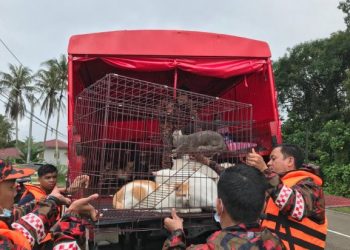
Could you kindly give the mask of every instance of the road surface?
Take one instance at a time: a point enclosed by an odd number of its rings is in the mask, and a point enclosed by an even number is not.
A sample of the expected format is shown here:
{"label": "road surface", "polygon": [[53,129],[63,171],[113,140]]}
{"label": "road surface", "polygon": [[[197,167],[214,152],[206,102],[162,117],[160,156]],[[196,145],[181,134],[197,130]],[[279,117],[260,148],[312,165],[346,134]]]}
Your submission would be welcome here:
{"label": "road surface", "polygon": [[350,248],[350,214],[342,213],[327,209],[326,214],[328,219],[328,223],[327,242],[326,249],[333,250],[349,250]]}

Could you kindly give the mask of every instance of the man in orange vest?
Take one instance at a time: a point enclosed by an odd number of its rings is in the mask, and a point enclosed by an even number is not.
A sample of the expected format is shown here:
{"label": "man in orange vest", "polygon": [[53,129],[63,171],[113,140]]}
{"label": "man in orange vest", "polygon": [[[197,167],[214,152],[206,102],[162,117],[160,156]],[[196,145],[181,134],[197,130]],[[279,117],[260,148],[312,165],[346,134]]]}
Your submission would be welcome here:
{"label": "man in orange vest", "polygon": [[[57,184],[58,170],[54,165],[49,164],[45,164],[40,166],[37,172],[38,176],[39,185],[25,184],[25,190],[18,204],[19,206],[24,205],[34,200],[37,202],[41,200],[46,198],[48,194],[50,194]],[[77,188],[73,188],[72,186],[77,187],[83,186],[87,187],[89,183],[89,178],[87,175],[83,175],[77,177],[73,185],[65,190],[60,190],[70,193],[77,190]],[[38,248],[45,249],[52,248],[53,242],[52,238],[49,233],[42,241]],[[61,211],[59,208],[59,213]]]}
{"label": "man in orange vest", "polygon": [[14,168],[10,165],[6,163],[2,160],[0,160],[0,246],[4,244],[4,247],[0,249],[13,249],[12,242],[16,241],[17,245],[23,247],[23,249],[31,247],[26,238],[19,232],[11,230],[11,224],[15,216],[21,215],[22,211],[32,211],[34,207],[34,204],[26,205],[28,206],[20,210],[13,212],[13,207],[14,197],[16,193],[16,179],[32,175],[35,171],[31,169],[22,169]]}
{"label": "man in orange vest", "polygon": [[265,200],[265,192],[267,184],[262,173],[242,163],[233,167],[229,167],[221,173],[218,183],[218,198],[216,202],[216,208],[217,212],[213,218],[220,224],[221,230],[216,231],[212,235],[208,237],[206,242],[196,245],[191,245],[186,248],[186,238],[183,227],[183,219],[177,215],[175,209],[172,210],[171,217],[164,219],[164,227],[171,233],[163,245],[163,250],[175,249],[189,249],[193,250],[212,249],[247,249],[245,250],[258,249],[281,250],[285,248],[277,236],[267,229],[261,229],[259,222],[260,213],[263,208]]}
{"label": "man in orange vest", "polygon": [[[34,200],[38,201],[50,194],[54,188],[57,184],[58,171],[56,167],[50,164],[45,164],[40,166],[38,170],[38,177],[39,185],[25,184],[25,190],[18,204],[19,205],[23,205]],[[64,190],[60,189],[60,191],[64,191],[68,193],[72,193],[76,191],[82,187],[88,187],[89,181],[89,176],[85,175],[81,175],[76,178],[73,182],[71,186]]]}
{"label": "man in orange vest", "polygon": [[268,192],[269,196],[265,211],[264,219],[261,225],[275,232],[281,238],[288,249],[324,249],[325,245],[327,229],[327,222],[325,214],[325,205],[324,194],[322,188],[322,180],[319,176],[317,167],[310,165],[304,165],[303,153],[298,146],[287,144],[282,144],[274,148],[271,153],[269,162],[266,164],[262,156],[261,156],[253,150],[247,156],[246,161],[247,165],[253,166],[262,172],[268,180],[271,187]]}
{"label": "man in orange vest", "polygon": [[[13,208],[14,198],[16,194],[16,179],[28,176],[34,173],[34,170],[26,169],[14,168],[11,163],[1,160],[0,161],[0,249],[6,249],[29,250],[36,246],[47,234],[50,229],[53,231],[55,240],[53,249],[81,249],[85,242],[85,226],[81,220],[82,216],[86,216],[94,221],[97,219],[97,212],[94,207],[88,203],[98,197],[97,193],[89,197],[77,200],[70,205],[66,213],[58,223],[56,219],[58,214],[58,204],[68,204],[70,201],[61,194],[57,188],[54,188],[50,195],[37,205],[35,201],[28,203],[25,206]],[[51,228],[54,224],[56,226]]]}
{"label": "man in orange vest", "polygon": [[50,164],[47,164],[40,166],[37,172],[38,174],[38,179],[39,185],[25,184],[25,190],[19,202],[18,201],[18,205],[23,205],[34,200],[38,201],[42,198],[47,196],[53,190],[57,183],[57,181],[58,171],[56,167]]}

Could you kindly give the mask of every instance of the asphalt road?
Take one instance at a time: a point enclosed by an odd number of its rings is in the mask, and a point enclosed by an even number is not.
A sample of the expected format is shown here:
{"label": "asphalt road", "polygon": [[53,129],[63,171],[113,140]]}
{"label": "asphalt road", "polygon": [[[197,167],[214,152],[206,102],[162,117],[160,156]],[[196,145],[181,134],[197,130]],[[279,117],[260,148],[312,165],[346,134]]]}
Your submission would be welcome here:
{"label": "asphalt road", "polygon": [[328,220],[328,227],[327,240],[326,249],[333,250],[349,250],[350,248],[350,214],[347,214],[334,211],[331,210],[327,210],[326,213]]}

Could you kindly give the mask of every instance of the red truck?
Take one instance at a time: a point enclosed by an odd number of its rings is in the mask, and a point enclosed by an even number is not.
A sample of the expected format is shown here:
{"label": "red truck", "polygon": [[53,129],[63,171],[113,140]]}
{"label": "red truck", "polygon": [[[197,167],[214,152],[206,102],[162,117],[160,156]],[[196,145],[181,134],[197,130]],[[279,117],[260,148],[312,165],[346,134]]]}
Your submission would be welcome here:
{"label": "red truck", "polygon": [[[96,206],[106,214],[95,226],[90,235],[94,238],[94,247],[100,249],[109,244],[115,244],[113,249],[147,249],[147,243],[154,242],[149,248],[160,247],[161,242],[166,235],[162,229],[162,220],[166,213],[161,216],[152,216],[145,212],[136,214],[113,214],[112,197],[115,190],[128,181],[132,181],[130,174],[117,167],[108,166],[118,163],[124,166],[130,162],[134,164],[149,163],[148,169],[139,171],[145,179],[149,170],[156,170],[163,155],[164,135],[159,131],[163,124],[159,109],[168,105],[160,100],[165,94],[174,99],[182,93],[194,99],[209,102],[220,101],[220,106],[231,105],[232,109],[228,112],[218,108],[206,117],[210,110],[198,104],[196,108],[202,111],[201,120],[214,125],[218,113],[225,122],[228,134],[235,134],[228,140],[239,141],[235,145],[250,143],[263,155],[268,155],[274,145],[281,143],[281,132],[272,67],[270,49],[266,42],[235,36],[203,32],[172,30],[124,30],[71,36],[69,43],[68,54],[68,118],[69,180],[82,173],[89,174],[91,178],[90,189],[84,193],[99,192],[101,197]],[[211,217],[213,212],[203,212],[184,215],[190,242],[195,242],[211,233],[217,226]],[[230,122],[238,117],[234,110],[246,109],[246,118],[239,118],[249,120],[249,128],[245,134],[243,123],[238,127]],[[115,177],[121,183],[109,182]],[[238,154],[233,154],[230,159],[237,158]],[[136,160],[135,151],[139,154]]]}

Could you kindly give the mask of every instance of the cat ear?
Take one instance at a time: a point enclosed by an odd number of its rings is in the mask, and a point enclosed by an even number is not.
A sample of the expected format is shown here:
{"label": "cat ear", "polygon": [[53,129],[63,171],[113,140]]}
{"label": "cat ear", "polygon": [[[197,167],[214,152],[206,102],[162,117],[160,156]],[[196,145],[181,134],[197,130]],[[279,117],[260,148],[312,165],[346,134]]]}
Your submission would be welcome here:
{"label": "cat ear", "polygon": [[154,171],[153,170],[152,175],[156,176],[158,174],[156,173],[158,172]]}

